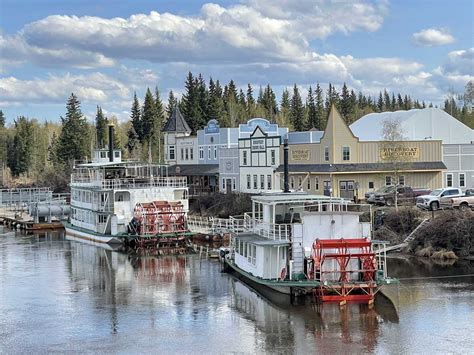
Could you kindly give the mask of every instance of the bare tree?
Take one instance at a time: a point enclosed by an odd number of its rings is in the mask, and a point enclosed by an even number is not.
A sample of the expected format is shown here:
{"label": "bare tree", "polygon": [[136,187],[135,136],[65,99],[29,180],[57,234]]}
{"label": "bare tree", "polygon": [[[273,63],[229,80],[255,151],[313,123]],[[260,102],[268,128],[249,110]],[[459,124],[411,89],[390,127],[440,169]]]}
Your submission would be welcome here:
{"label": "bare tree", "polygon": [[381,147],[381,159],[389,164],[391,172],[391,182],[395,185],[394,202],[394,206],[398,212],[398,199],[397,188],[400,183],[400,177],[402,172],[408,168],[409,162],[417,153],[413,151],[413,148],[408,146],[405,141],[404,131],[400,121],[396,119],[387,119],[383,122],[382,131],[383,141]]}

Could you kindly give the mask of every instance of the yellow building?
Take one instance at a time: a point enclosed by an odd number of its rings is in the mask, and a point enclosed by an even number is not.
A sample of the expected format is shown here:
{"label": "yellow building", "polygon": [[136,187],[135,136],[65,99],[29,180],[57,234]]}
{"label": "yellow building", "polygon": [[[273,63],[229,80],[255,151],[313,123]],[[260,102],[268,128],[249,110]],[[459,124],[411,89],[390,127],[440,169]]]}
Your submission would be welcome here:
{"label": "yellow building", "polygon": [[[332,195],[351,199],[355,196],[360,199],[364,198],[364,194],[386,185],[392,185],[397,182],[405,186],[429,188],[434,189],[442,186],[442,172],[447,168],[442,161],[442,144],[441,140],[361,141],[353,134],[333,105],[329,116],[326,128],[323,135],[318,143],[298,144],[289,145],[289,179],[290,189],[303,190],[313,193],[330,195],[332,189]],[[280,165],[275,171],[279,176],[280,188],[283,188],[283,160]]]}

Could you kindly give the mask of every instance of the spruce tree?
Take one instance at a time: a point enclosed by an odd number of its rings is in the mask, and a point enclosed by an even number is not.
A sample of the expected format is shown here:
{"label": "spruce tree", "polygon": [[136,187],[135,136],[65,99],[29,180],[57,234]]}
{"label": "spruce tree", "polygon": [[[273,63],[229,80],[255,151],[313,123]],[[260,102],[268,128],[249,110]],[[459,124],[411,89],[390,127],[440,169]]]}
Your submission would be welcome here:
{"label": "spruce tree", "polygon": [[222,96],[222,89],[220,86],[219,81],[214,82],[212,78],[210,78],[209,87],[208,115],[208,119],[214,119],[221,123],[224,117],[224,104]]}
{"label": "spruce tree", "polygon": [[189,72],[185,82],[185,91],[182,97],[180,104],[180,109],[193,133],[196,133],[200,126],[202,120],[202,116],[200,96],[200,91],[198,78],[194,78],[192,73]]}
{"label": "spruce tree", "polygon": [[377,104],[377,108],[378,112],[383,112],[384,110],[384,102],[382,94],[382,93],[380,90],[379,97]]}
{"label": "spruce tree", "polygon": [[306,103],[308,114],[307,129],[317,128],[319,125],[316,109],[316,105],[313,93],[312,87],[310,85],[308,92]]}
{"label": "spruce tree", "polygon": [[132,138],[135,135],[136,135],[139,141],[143,141],[142,121],[141,120],[141,109],[140,104],[137,97],[136,92],[134,94],[134,98],[133,103],[131,109],[131,115],[130,117],[132,126],[131,127],[135,133],[135,134],[132,134]]}
{"label": "spruce tree", "polygon": [[164,125],[165,117],[165,113],[158,88],[156,86],[155,91],[155,105],[156,113],[152,141],[152,151],[154,161],[161,163],[163,160],[163,148],[162,130]]}
{"label": "spruce tree", "polygon": [[175,108],[178,104],[178,101],[174,94],[172,90],[169,91],[167,106],[166,109],[166,120],[168,120],[171,116]]}
{"label": "spruce tree", "polygon": [[67,110],[65,118],[61,117],[62,124],[62,128],[57,147],[57,153],[58,161],[70,165],[72,164],[74,160],[83,160],[89,156],[90,150],[90,130],[86,120],[81,111],[80,106],[80,102],[74,94],[72,93],[67,102],[66,106]]}
{"label": "spruce tree", "polygon": [[97,110],[95,122],[96,136],[96,146],[99,148],[103,148],[106,146],[107,128],[107,121],[103,114],[101,106],[97,106]]}
{"label": "spruce tree", "polygon": [[350,93],[346,85],[346,83],[344,83],[342,88],[340,104],[342,116],[346,123],[350,123],[350,116],[352,112],[352,109],[350,97]]}
{"label": "spruce tree", "polygon": [[392,93],[392,96],[390,105],[390,109],[391,111],[395,111],[396,109],[396,99],[394,93]]}
{"label": "spruce tree", "polygon": [[6,119],[2,110],[0,110],[0,128],[1,128],[5,127]]}
{"label": "spruce tree", "polygon": [[141,124],[143,135],[143,141],[149,143],[155,131],[155,125],[157,121],[157,114],[155,100],[149,88],[147,88],[143,105],[142,119],[141,120],[142,124]]}
{"label": "spruce tree", "polygon": [[291,101],[290,120],[292,124],[295,131],[303,131],[305,127],[304,116],[304,109],[301,97],[298,89],[295,83],[294,85],[292,98]]}
{"label": "spruce tree", "polygon": [[397,108],[398,110],[402,110],[404,106],[404,104],[402,96],[400,93],[398,93],[397,98]]}
{"label": "spruce tree", "polygon": [[8,150],[8,158],[7,163],[13,175],[17,176],[28,172],[33,158],[33,147],[32,140],[34,131],[33,122],[25,117],[21,116],[14,121],[15,133],[13,139]]}
{"label": "spruce tree", "polygon": [[319,84],[320,83],[317,83],[314,96],[315,96],[316,114],[316,118],[317,126],[314,127],[319,130],[324,130],[326,123],[326,118],[324,106],[323,95],[323,91]]}
{"label": "spruce tree", "polygon": [[246,106],[247,118],[251,118],[254,114],[255,110],[255,100],[253,96],[253,89],[250,83],[248,83],[247,91],[246,96]]}
{"label": "spruce tree", "polygon": [[291,108],[290,95],[287,89],[288,88],[285,88],[282,93],[282,95],[280,103],[280,111],[279,115],[280,119],[278,123],[279,123],[279,125],[287,127],[290,123],[290,116]]}
{"label": "spruce tree", "polygon": [[384,106],[384,110],[382,111],[386,111],[390,110],[391,104],[390,96],[386,89],[384,89],[383,97]]}

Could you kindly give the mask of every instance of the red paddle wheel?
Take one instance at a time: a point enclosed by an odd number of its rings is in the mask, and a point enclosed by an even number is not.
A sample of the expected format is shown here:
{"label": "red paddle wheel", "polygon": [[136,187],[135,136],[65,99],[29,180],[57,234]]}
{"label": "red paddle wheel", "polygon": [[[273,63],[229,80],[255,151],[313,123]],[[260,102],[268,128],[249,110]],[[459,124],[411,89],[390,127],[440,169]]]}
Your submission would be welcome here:
{"label": "red paddle wheel", "polygon": [[174,250],[181,248],[186,238],[185,234],[187,231],[184,207],[181,202],[154,201],[147,203],[137,203],[134,209],[134,220],[138,237],[136,240],[138,247],[152,246],[157,247],[166,247]]}
{"label": "red paddle wheel", "polygon": [[323,302],[338,302],[343,304],[349,301],[364,302],[372,303],[378,288],[375,278],[377,265],[375,254],[372,250],[371,242],[367,238],[355,239],[318,239],[313,243],[312,258],[312,267],[309,277],[320,282],[319,286],[315,288],[314,292],[317,299]]}

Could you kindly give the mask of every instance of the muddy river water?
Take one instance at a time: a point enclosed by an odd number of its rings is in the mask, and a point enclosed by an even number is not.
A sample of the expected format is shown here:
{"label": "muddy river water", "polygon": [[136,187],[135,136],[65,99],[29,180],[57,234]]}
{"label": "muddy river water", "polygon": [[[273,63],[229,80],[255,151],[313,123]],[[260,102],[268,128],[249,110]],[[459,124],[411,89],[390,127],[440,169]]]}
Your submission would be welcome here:
{"label": "muddy river water", "polygon": [[26,235],[12,232],[0,226],[0,353],[92,352],[119,353],[385,353],[474,353],[474,277],[451,277],[457,275],[474,274],[474,262],[457,262],[453,265],[440,265],[418,259],[389,258],[388,269],[391,276],[403,278],[399,291],[398,313],[390,303],[379,300],[373,309],[363,305],[352,304],[342,309],[330,303],[318,308],[309,299],[305,304],[293,305],[264,297],[231,275],[220,272],[220,266],[216,261],[203,259],[196,255],[169,257],[147,257],[117,252],[67,239],[60,233],[45,233],[37,235]]}

